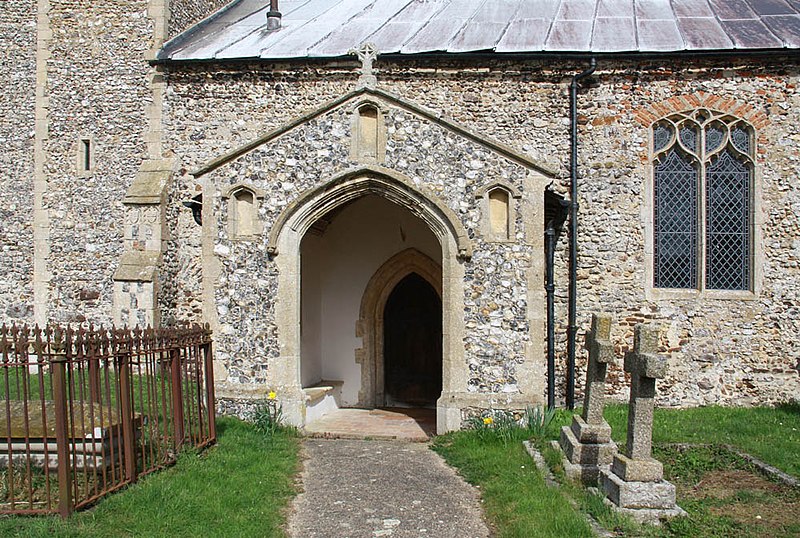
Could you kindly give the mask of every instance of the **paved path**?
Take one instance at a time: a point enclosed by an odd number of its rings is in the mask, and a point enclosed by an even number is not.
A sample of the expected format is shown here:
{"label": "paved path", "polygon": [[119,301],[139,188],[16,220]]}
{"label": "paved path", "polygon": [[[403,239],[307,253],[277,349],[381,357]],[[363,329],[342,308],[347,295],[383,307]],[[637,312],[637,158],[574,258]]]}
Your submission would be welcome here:
{"label": "paved path", "polygon": [[289,535],[294,538],[335,538],[344,537],[369,538],[385,536],[396,538],[484,538],[490,534],[482,519],[479,495],[424,444],[395,441],[335,440],[308,439],[303,443],[307,459],[302,476],[303,492],[294,501],[289,523]]}
{"label": "paved path", "polygon": [[435,431],[436,427],[435,409],[358,409],[344,408],[331,411],[315,421],[306,424],[304,428],[305,433],[313,437],[386,440],[395,439],[426,442]]}

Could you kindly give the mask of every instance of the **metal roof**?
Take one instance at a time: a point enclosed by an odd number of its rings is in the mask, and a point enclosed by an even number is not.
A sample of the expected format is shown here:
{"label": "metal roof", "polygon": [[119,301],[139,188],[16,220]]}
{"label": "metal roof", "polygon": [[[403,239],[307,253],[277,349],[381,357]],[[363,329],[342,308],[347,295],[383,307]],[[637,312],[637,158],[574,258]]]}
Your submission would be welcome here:
{"label": "metal roof", "polygon": [[305,58],[346,56],[350,49],[367,40],[375,43],[380,54],[493,52],[498,53],[657,53],[702,51],[795,50],[800,49],[800,0],[280,0],[279,8],[283,16],[280,30],[267,31],[266,18],[269,0],[237,0],[164,45],[158,56],[159,60],[204,60]]}

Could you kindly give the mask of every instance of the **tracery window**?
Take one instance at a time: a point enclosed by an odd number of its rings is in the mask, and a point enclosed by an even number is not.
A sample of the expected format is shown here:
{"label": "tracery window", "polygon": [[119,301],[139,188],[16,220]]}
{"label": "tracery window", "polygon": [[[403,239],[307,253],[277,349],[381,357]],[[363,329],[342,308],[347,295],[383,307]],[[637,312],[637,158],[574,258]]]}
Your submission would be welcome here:
{"label": "tracery window", "polygon": [[654,288],[668,288],[727,290],[750,290],[752,277],[754,142],[752,129],[743,121],[732,116],[702,109],[686,113],[674,114],[655,123],[652,129],[654,180]]}

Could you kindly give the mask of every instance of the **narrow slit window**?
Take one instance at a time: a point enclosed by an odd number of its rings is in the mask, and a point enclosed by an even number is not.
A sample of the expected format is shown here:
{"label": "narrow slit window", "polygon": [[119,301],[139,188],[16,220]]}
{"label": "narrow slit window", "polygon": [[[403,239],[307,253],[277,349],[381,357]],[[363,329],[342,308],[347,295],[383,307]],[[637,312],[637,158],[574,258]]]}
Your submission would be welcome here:
{"label": "narrow slit window", "polygon": [[255,201],[253,193],[247,190],[240,190],[234,196],[235,226],[236,236],[254,236]]}
{"label": "narrow slit window", "polygon": [[509,194],[503,189],[498,188],[489,192],[489,223],[492,236],[498,239],[504,240],[508,239],[509,225]]}
{"label": "narrow slit window", "polygon": [[91,140],[86,138],[80,139],[80,164],[81,172],[87,172],[91,171],[92,167],[92,153]]}
{"label": "narrow slit window", "polygon": [[378,111],[374,106],[366,105],[359,108],[359,141],[358,143],[361,156],[372,159],[377,158],[378,142]]}

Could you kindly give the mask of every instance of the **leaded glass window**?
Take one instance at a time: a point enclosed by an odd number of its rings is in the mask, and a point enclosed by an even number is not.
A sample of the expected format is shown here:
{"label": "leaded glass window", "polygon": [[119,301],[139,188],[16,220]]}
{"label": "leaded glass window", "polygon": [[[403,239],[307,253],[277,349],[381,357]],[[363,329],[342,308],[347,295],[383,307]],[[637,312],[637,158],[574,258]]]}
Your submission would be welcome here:
{"label": "leaded glass window", "polygon": [[653,126],[654,180],[654,286],[658,288],[733,290],[747,290],[751,289],[753,157],[754,147],[752,129],[737,118],[705,109],[664,118]]}
{"label": "leaded glass window", "polygon": [[655,275],[655,287],[682,288],[693,288],[696,282],[697,220],[697,171],[688,157],[673,147],[656,167],[655,198],[655,249],[657,261]]}

